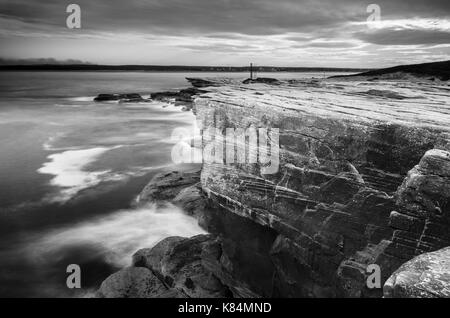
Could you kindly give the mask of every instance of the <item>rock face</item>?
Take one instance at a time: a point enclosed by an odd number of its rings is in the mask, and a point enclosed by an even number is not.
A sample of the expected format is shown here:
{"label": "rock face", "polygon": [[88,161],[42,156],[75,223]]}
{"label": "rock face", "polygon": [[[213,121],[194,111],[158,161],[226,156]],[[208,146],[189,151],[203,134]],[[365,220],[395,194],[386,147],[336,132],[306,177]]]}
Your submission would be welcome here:
{"label": "rock face", "polygon": [[[230,84],[215,88],[195,101],[195,108],[202,127],[214,127],[223,132],[228,128],[279,128],[279,170],[272,174],[265,174],[261,164],[255,163],[230,164],[224,161],[203,164],[201,179],[202,189],[220,212],[214,217],[227,223],[230,214],[250,221],[249,226],[222,235],[233,242],[236,249],[248,252],[248,246],[244,246],[247,239],[259,242],[261,261],[268,255],[270,263],[266,268],[266,275],[272,277],[270,284],[258,284],[251,273],[241,278],[262,296],[285,297],[381,297],[382,289],[369,289],[366,285],[368,264],[380,265],[383,282],[404,262],[419,254],[448,246],[449,212],[447,163],[449,149],[450,117],[446,103],[437,101],[446,88],[432,88],[427,92],[413,85],[400,91],[402,98],[414,96],[419,91],[423,92],[421,99],[387,98],[383,96],[366,96],[358,85],[338,81],[312,82],[282,82],[277,85],[253,84]],[[398,90],[392,83],[375,89],[386,91]],[[251,267],[251,260],[241,260],[240,268]],[[204,147],[215,143],[206,141]]]}
{"label": "rock face", "polygon": [[450,247],[438,251],[424,254],[417,257],[403,265],[387,280],[384,286],[384,297],[389,298],[450,298]]}
{"label": "rock face", "polygon": [[[191,297],[382,297],[382,288],[368,288],[369,265],[379,265],[386,297],[447,296],[449,285],[448,248],[432,254],[424,254],[450,246],[450,107],[442,98],[447,89],[438,86],[420,87],[403,83],[400,92],[395,84],[376,85],[376,94],[367,94],[367,82],[356,85],[337,81],[278,81],[277,85],[254,83],[195,81],[200,86],[208,86],[209,92],[195,99],[195,110],[202,129],[213,127],[224,133],[227,128],[254,128],[279,129],[277,169],[268,173],[261,161],[232,163],[222,160],[203,163],[201,174],[175,172],[157,175],[139,196],[138,204],[172,202],[197,218],[202,226],[212,234],[188,238],[172,237],[164,240],[152,248],[139,251],[133,256],[133,266],[107,279],[98,293],[104,297],[114,296],[133,297],[138,295],[164,297],[168,294]],[[253,153],[261,156],[261,147],[250,146],[248,139],[245,143],[247,160]],[[204,138],[203,148],[213,148],[221,144]],[[277,145],[275,137],[269,136],[270,145]],[[395,92],[388,96],[377,92]],[[421,98],[411,98],[420,91]]]}
{"label": "rock face", "polygon": [[173,237],[166,238],[152,248],[139,250],[134,254],[132,266],[124,269],[112,275],[105,280],[97,293],[97,297],[110,298],[201,298],[248,297],[258,297],[244,282],[235,279],[234,269],[229,267],[229,257],[226,253],[225,243],[219,237],[212,235],[200,235],[191,238]]}

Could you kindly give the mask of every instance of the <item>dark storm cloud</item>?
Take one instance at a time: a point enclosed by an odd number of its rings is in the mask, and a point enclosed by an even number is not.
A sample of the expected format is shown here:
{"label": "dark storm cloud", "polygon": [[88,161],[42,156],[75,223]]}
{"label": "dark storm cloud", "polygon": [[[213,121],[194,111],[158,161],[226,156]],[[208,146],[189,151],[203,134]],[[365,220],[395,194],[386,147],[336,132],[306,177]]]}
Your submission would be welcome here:
{"label": "dark storm cloud", "polygon": [[[89,1],[85,0],[72,1],[81,5],[85,28],[102,29],[138,30],[144,32],[153,30],[165,33],[173,33],[236,32],[244,34],[275,34],[285,32],[296,32],[304,30],[312,32],[317,28],[330,26],[351,21],[364,21],[367,16],[366,8],[369,3],[376,2],[381,6],[383,15],[387,17],[434,16],[448,16],[450,9],[449,1],[432,0],[370,1],[346,0],[342,1],[328,0],[179,0],[130,0],[126,1],[112,0]],[[0,11],[2,15],[27,21],[54,24],[61,23],[65,17],[65,7],[68,3],[52,0],[9,0],[0,2]]]}
{"label": "dark storm cloud", "polygon": [[[176,0],[99,0],[95,1],[85,0],[72,1],[81,5],[84,27],[96,30],[110,30],[152,32],[177,35],[222,32],[258,35],[278,34],[288,32],[308,32],[313,33],[319,29],[335,27],[350,21],[365,21],[367,16],[366,9],[367,5],[374,2],[381,6],[383,18],[422,16],[445,17],[450,15],[450,0],[427,0],[368,1],[348,0],[339,1],[333,0]],[[0,4],[0,11],[2,16],[33,23],[45,23],[53,25],[62,25],[66,16],[65,8],[68,3],[55,0],[2,0]]]}
{"label": "dark storm cloud", "polygon": [[[133,55],[132,63],[147,61],[158,63],[183,56],[188,62],[196,58],[203,63],[205,56],[216,63],[216,54],[225,53],[220,57],[228,63],[233,63],[233,53],[241,53],[261,57],[265,51],[267,60],[277,57],[270,52],[277,51],[280,63],[294,63],[292,58],[282,55],[284,49],[298,50],[297,54],[322,62],[314,52],[328,49],[330,58],[343,57],[342,48],[348,48],[345,59],[352,60],[352,50],[355,57],[372,54],[375,46],[404,45],[432,45],[449,43],[450,0],[145,0],[75,0],[66,2],[59,0],[0,0],[0,54],[4,56],[26,58],[33,53],[40,57],[52,56],[59,59],[78,58],[85,60],[96,60],[100,49],[112,62],[119,61],[123,63]],[[376,2],[381,8],[381,21],[394,21],[419,19],[431,19],[441,23],[438,28],[429,23],[395,27],[387,24],[376,30],[369,29],[365,22],[370,13],[366,12],[367,6]],[[66,5],[75,3],[81,6],[82,29],[75,31],[66,29]],[[387,53],[380,52],[379,60],[388,59]],[[353,49],[357,45],[359,51]]]}

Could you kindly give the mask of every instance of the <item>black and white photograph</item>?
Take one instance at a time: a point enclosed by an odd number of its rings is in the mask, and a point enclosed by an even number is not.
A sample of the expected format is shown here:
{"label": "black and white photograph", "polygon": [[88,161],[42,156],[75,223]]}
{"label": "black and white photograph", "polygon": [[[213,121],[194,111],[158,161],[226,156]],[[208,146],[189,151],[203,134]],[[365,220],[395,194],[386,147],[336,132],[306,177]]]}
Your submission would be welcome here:
{"label": "black and white photograph", "polygon": [[145,298],[153,304],[170,304],[167,314],[196,313],[206,317],[222,313],[269,313],[308,299],[357,299],[418,298],[450,298],[450,2],[446,0],[73,0],[0,0],[0,298],[84,299],[89,303],[101,298]]}

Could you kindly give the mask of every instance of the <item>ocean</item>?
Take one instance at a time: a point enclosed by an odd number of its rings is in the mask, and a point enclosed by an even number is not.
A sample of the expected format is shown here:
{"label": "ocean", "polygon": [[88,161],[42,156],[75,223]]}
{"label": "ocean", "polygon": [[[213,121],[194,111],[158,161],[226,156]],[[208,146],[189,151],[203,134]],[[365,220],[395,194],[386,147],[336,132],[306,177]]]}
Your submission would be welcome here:
{"label": "ocean", "polygon": [[[138,103],[95,103],[92,98],[101,93],[139,93],[146,97],[153,92],[183,88],[189,86],[184,77],[230,77],[246,79],[246,73],[199,73],[93,72],[0,72],[0,297],[79,297],[90,296],[107,276],[130,263],[132,254],[140,248],[150,247],[167,236],[191,236],[204,233],[195,220],[176,207],[157,208],[151,205],[137,209],[132,204],[137,195],[156,173],[166,171],[199,169],[194,165],[175,166],[171,159],[171,150],[175,143],[170,138],[173,129],[194,127],[195,119],[191,112],[183,112],[181,108],[160,102]],[[82,289],[71,290],[66,287],[66,269],[69,264],[80,265],[82,273]],[[300,78],[323,77],[325,73],[271,73],[258,76],[285,78]]]}

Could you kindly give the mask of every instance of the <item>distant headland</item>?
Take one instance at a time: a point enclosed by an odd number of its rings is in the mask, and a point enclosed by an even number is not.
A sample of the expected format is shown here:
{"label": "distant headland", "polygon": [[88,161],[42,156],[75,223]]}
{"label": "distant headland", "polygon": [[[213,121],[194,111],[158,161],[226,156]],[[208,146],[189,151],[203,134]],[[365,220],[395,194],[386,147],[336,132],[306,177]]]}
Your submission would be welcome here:
{"label": "distant headland", "polygon": [[[190,66],[168,65],[107,65],[85,64],[35,64],[31,65],[0,65],[0,71],[131,71],[154,72],[248,72],[249,66]],[[254,66],[254,71],[257,72],[361,72],[370,70],[371,69],[351,68],[312,67],[284,67],[262,66]]]}
{"label": "distant headland", "polygon": [[374,70],[369,71],[357,74],[333,76],[332,78],[361,78],[373,80],[378,80],[392,79],[396,80],[403,79],[412,79],[410,77],[434,80],[436,79],[444,81],[448,81],[450,78],[450,60],[444,61],[427,63],[406,65],[401,65],[393,67]]}

